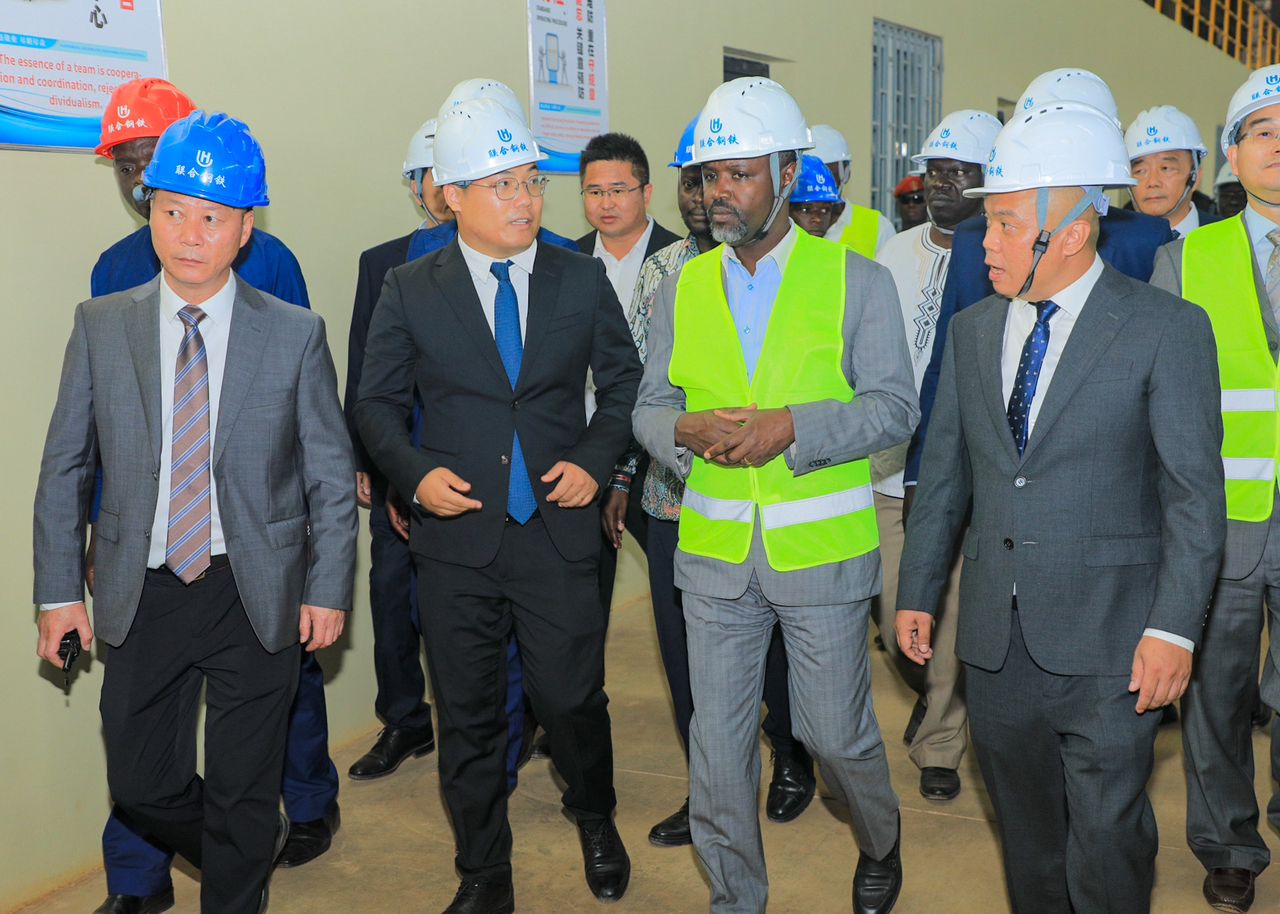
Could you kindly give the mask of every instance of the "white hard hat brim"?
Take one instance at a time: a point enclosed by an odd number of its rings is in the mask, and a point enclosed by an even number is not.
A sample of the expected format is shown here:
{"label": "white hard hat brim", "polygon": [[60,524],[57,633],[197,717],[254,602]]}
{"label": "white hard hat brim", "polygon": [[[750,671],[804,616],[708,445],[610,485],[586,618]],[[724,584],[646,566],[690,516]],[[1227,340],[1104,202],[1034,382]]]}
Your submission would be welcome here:
{"label": "white hard hat brim", "polygon": [[[1016,186],[1005,186],[968,188],[962,192],[964,197],[971,199],[995,195],[1047,188],[1054,188],[1085,187],[1077,179],[1059,182],[1050,180]],[[1138,182],[1130,178],[1124,181],[1089,186],[1100,186],[1106,189],[1116,189],[1136,186]]]}
{"label": "white hard hat brim", "polygon": [[745,160],[760,158],[765,158],[773,154],[788,151],[794,151],[798,154],[804,151],[814,148],[812,144],[807,145],[789,146],[763,152],[753,152],[749,154],[744,154],[740,151],[736,153],[729,151],[705,154],[700,157],[696,150],[688,165],[698,165],[716,161]]}
{"label": "white hard hat brim", "polygon": [[434,182],[441,185],[456,184],[461,182],[478,180],[531,164],[547,160],[549,156],[539,150],[536,156],[521,157],[515,161],[503,163],[502,167],[487,168],[460,175],[446,175],[442,181],[436,174],[437,168],[433,165],[432,172]]}

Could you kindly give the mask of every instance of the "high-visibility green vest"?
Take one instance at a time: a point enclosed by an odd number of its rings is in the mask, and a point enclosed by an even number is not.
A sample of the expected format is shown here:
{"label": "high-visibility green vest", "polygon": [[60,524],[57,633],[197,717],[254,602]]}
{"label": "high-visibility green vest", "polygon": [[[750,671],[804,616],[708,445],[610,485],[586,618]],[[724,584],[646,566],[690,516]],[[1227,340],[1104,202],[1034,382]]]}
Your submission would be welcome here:
{"label": "high-visibility green vest", "polygon": [[1208,313],[1214,330],[1218,354],[1224,434],[1222,453],[1226,482],[1227,517],[1233,521],[1266,522],[1272,514],[1280,449],[1280,416],[1277,412],[1277,395],[1280,390],[1280,372],[1269,350],[1255,282],[1252,247],[1242,218],[1233,218],[1199,228],[1185,237],[1183,252],[1183,297],[1201,306]]}
{"label": "high-visibility green vest", "polygon": [[[668,372],[671,385],[684,389],[689,412],[757,404],[761,410],[824,400],[851,402],[855,394],[843,372],[846,248],[799,231],[770,316],[759,362],[751,380],[726,296],[722,271],[723,246],[687,262],[679,277],[674,308],[674,344]],[[868,459],[824,467],[796,478],[781,454],[761,468],[726,468],[697,456],[687,481],[679,523],[679,547],[686,552],[737,564],[746,560],[758,516],[769,565],[779,571],[790,571],[843,561],[874,550],[879,543]]]}
{"label": "high-visibility green vest", "polygon": [[847,203],[852,213],[850,222],[841,235],[840,243],[868,259],[875,259],[877,251],[880,227],[880,214],[875,210],[865,207]]}

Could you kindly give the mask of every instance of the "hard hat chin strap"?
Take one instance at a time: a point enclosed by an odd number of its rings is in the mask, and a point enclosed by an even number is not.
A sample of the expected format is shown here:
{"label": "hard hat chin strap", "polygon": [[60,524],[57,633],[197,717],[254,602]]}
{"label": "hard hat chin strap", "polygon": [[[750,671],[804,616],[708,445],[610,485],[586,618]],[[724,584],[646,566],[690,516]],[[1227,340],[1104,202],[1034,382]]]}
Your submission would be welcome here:
{"label": "hard hat chin strap", "polygon": [[1096,207],[1100,215],[1105,215],[1109,206],[1109,202],[1101,186],[1087,186],[1082,188],[1083,196],[1052,231],[1046,228],[1050,195],[1050,188],[1042,187],[1038,189],[1036,198],[1037,220],[1039,231],[1037,239],[1033,244],[1033,260],[1028,276],[1016,298],[1024,298],[1029,292],[1033,284],[1038,266],[1052,238],[1082,215],[1090,206]]}
{"label": "hard hat chin strap", "polygon": [[[780,153],[775,151],[769,154],[769,164],[772,187],[775,188],[774,201],[768,216],[762,226],[749,241],[744,243],[750,244],[760,241],[767,235],[775,220],[779,215],[798,179],[799,171],[797,167],[790,182],[784,187],[779,188],[781,176]],[[797,152],[797,166],[799,154]]]}
{"label": "hard hat chin strap", "polygon": [[[1245,191],[1248,197],[1266,207],[1273,209],[1280,209],[1280,202],[1275,202],[1269,201],[1252,192],[1245,186]],[[1242,181],[1240,186],[1244,187]]]}
{"label": "hard hat chin strap", "polygon": [[442,221],[435,217],[426,204],[424,198],[424,194],[423,179],[426,169],[422,168],[414,169],[413,177],[411,179],[411,187],[414,193],[415,199],[425,215],[427,221],[433,227],[439,226]]}

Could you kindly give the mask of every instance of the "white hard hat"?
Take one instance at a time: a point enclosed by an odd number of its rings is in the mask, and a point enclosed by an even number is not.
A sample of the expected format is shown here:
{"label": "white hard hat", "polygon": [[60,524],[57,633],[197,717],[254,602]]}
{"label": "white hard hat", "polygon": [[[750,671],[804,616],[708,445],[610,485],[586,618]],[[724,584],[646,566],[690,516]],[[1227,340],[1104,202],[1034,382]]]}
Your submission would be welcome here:
{"label": "white hard hat", "polygon": [[789,150],[811,149],[813,145],[811,135],[799,106],[785,88],[770,79],[758,77],[741,77],[725,83],[713,90],[699,116],[696,127],[692,164],[729,159],[752,158]]}
{"label": "white hard hat", "polygon": [[1038,188],[1063,187],[1128,187],[1136,184],[1130,173],[1130,162],[1120,130],[1106,113],[1084,103],[1065,101],[1053,103],[1018,115],[1001,129],[988,156],[984,186],[963,190],[967,198]]}
{"label": "white hard hat", "polygon": [[949,114],[935,127],[926,140],[920,153],[911,157],[912,163],[921,164],[933,158],[953,159],[958,161],[985,165],[996,137],[1002,128],[1000,121],[990,113],[971,109],[965,109]]}
{"label": "white hard hat", "polygon": [[813,146],[811,152],[825,163],[835,163],[852,160],[848,143],[844,135],[829,124],[813,125],[810,129]]}
{"label": "white hard hat", "polygon": [[482,178],[548,158],[540,150],[529,128],[518,115],[491,98],[460,103],[439,119],[434,148],[433,180],[438,186]]}
{"label": "white hard hat", "polygon": [[1031,81],[1019,100],[1015,113],[1022,113],[1045,107],[1050,101],[1069,101],[1082,102],[1104,112],[1120,127],[1118,109],[1111,91],[1105,81],[1092,72],[1078,68],[1062,68],[1043,73]]}
{"label": "white hard hat", "polygon": [[1233,95],[1228,107],[1221,139],[1221,147],[1224,154],[1235,141],[1236,134],[1246,117],[1256,111],[1275,104],[1280,104],[1280,64],[1255,69]]}
{"label": "white hard hat", "polygon": [[1233,172],[1229,161],[1224,163],[1218,173],[1213,186],[1216,189],[1226,184],[1235,183],[1240,183],[1239,179]]}
{"label": "white hard hat", "polygon": [[1193,120],[1174,106],[1163,105],[1141,111],[1125,132],[1124,138],[1129,158],[1134,160],[1156,152],[1183,150],[1192,152],[1197,163],[1206,155],[1208,151]]}
{"label": "white hard hat", "polygon": [[403,175],[407,178],[413,178],[413,172],[419,169],[431,168],[434,164],[433,147],[437,124],[437,119],[431,118],[425,122],[410,138],[403,167]]}
{"label": "white hard hat", "polygon": [[453,87],[439,111],[438,118],[443,118],[447,111],[465,102],[483,98],[493,99],[504,107],[520,116],[521,120],[527,122],[523,106],[511,88],[502,82],[487,78],[472,78],[460,82]]}

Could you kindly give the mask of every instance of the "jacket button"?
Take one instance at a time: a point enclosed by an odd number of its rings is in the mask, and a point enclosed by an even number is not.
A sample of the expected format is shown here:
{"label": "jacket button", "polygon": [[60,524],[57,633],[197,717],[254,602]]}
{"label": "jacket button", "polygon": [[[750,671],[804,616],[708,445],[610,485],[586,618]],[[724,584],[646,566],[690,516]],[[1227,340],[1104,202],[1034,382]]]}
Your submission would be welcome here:
{"label": "jacket button", "polygon": [[1026,484],[1027,481],[1025,477],[1021,476],[1017,476],[1014,481],[1014,486],[1017,488],[1023,488]]}
{"label": "jacket button", "polygon": [[153,470],[152,477],[153,475],[153,480],[158,480],[159,476],[159,471],[157,470]]}
{"label": "jacket button", "polygon": [[500,463],[505,466],[509,464],[510,460],[509,456],[504,454],[500,456]]}
{"label": "jacket button", "polygon": [[1002,543],[1003,547],[1007,550],[1013,550],[1014,544],[1011,538],[1005,538]]}
{"label": "jacket button", "polygon": [[512,401],[511,406],[513,410],[518,410],[522,407],[520,401],[517,399]]}
{"label": "jacket button", "polygon": [[151,537],[151,531],[147,529],[144,533],[144,539],[148,539],[148,541]]}

